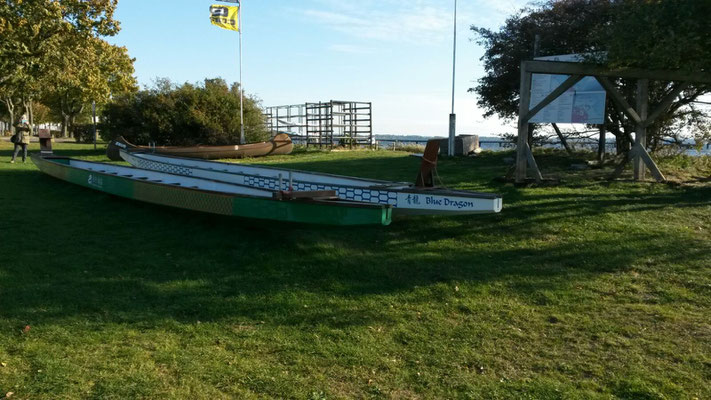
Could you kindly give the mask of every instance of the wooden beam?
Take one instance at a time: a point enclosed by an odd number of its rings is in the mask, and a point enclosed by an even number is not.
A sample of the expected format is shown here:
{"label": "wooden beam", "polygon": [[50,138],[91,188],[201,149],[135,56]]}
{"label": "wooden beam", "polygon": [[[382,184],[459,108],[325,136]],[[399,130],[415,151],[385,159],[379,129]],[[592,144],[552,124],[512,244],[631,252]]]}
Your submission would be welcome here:
{"label": "wooden beam", "polygon": [[530,147],[526,141],[525,147],[526,145],[526,154],[528,166],[533,170],[534,177],[537,183],[542,183],[542,175],[539,168],[538,169],[537,163]]}
{"label": "wooden beam", "polygon": [[[636,107],[641,121],[636,124],[635,145],[637,147],[643,150],[646,148],[647,141],[646,132],[647,134],[646,124],[649,96],[648,91],[649,83],[649,79],[640,79],[637,81],[636,102]],[[636,154],[633,159],[634,173],[634,180],[644,180],[646,174],[645,163],[640,154]]]}
{"label": "wooden beam", "polygon": [[610,95],[613,101],[619,110],[623,112],[626,116],[632,120],[637,124],[641,123],[641,119],[637,113],[629,104],[624,97],[610,81],[605,77],[596,77],[597,80]]}
{"label": "wooden beam", "polygon": [[707,72],[689,72],[677,70],[652,70],[628,68],[629,69],[612,69],[601,65],[582,63],[551,61],[525,61],[526,65],[526,70],[532,73],[574,75],[597,76],[655,80],[668,81],[689,82],[702,83],[711,83],[711,73]]}
{"label": "wooden beam", "polygon": [[528,122],[524,118],[529,111],[530,103],[531,77],[531,73],[526,70],[526,62],[522,62],[521,67],[520,96],[517,147],[515,178],[515,183],[522,183],[526,181],[527,171],[528,156],[526,153],[528,134]]}
{"label": "wooden beam", "polygon": [[630,160],[636,157],[640,157],[649,169],[656,180],[661,183],[666,181],[665,177],[645,148],[635,144],[629,152],[611,175],[609,179],[612,180],[619,177]]}
{"label": "wooden beam", "polygon": [[648,128],[671,104],[681,92],[690,86],[690,82],[682,82],[677,85],[669,94],[667,94],[657,107],[650,114],[646,119],[645,124]]}
{"label": "wooden beam", "polygon": [[665,177],[654,161],[644,147],[639,146],[634,146],[636,147],[632,149],[635,150],[635,155],[641,158],[646,165],[650,170],[655,179],[659,182],[665,182],[666,178]]}
{"label": "wooden beam", "polygon": [[532,109],[528,112],[524,118],[528,122],[532,118],[545,107],[564,93],[578,82],[584,77],[576,74],[568,78],[542,100]]}
{"label": "wooden beam", "polygon": [[640,156],[639,152],[640,146],[636,145],[633,145],[628,154],[628,158],[632,159],[631,158]]}

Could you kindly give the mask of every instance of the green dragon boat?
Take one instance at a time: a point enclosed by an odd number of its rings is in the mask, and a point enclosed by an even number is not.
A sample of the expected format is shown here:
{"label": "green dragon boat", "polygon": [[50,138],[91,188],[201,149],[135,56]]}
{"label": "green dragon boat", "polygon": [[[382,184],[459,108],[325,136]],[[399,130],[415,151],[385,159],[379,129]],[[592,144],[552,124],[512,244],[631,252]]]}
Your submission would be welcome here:
{"label": "green dragon boat", "polygon": [[42,172],[59,179],[88,188],[114,195],[155,204],[215,214],[267,220],[333,225],[390,225],[393,207],[338,199],[334,192],[324,191],[285,192],[228,183],[207,179],[183,176],[110,164],[84,161],[65,157],[43,157],[34,153],[30,158]]}

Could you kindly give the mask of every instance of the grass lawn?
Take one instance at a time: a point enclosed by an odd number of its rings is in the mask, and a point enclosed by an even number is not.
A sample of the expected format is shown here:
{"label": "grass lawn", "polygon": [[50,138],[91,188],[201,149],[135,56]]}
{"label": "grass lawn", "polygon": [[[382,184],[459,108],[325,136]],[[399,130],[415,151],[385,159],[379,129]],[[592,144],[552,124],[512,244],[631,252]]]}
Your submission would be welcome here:
{"label": "grass lawn", "polygon": [[[520,189],[493,179],[506,173],[505,153],[440,161],[439,172],[446,186],[503,193],[505,210],[496,215],[439,218],[425,217],[397,219],[388,227],[341,228],[269,223],[199,214],[112,197],[44,176],[31,164],[9,164],[10,143],[0,142],[0,396],[13,391],[12,399],[173,399],[264,398],[329,399],[347,398],[402,399],[710,399],[711,390],[711,184],[697,178],[711,176],[710,160],[674,159],[661,166],[695,182],[681,185],[601,181],[600,171],[566,172],[571,161],[552,152],[538,157],[544,172],[563,177],[561,185]],[[305,152],[255,162],[391,180],[414,181],[419,160],[399,151]],[[57,144],[57,153],[104,161],[103,151],[86,145]]]}

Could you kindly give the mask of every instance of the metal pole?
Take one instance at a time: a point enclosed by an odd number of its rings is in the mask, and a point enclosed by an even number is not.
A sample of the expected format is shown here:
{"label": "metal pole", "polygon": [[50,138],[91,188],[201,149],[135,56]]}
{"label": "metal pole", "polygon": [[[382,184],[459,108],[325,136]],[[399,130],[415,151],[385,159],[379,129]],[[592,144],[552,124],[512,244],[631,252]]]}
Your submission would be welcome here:
{"label": "metal pole", "polygon": [[96,105],[95,101],[92,101],[92,112],[93,132],[93,138],[94,150],[98,149],[97,148],[97,139],[96,118]]}
{"label": "metal pole", "polygon": [[451,113],[449,117],[449,129],[448,152],[448,156],[454,156],[455,139],[456,129],[456,115],[454,111],[455,99],[455,87],[456,65],[456,40],[457,18],[457,0],[454,0],[454,29],[453,60],[452,94],[452,106]]}
{"label": "metal pole", "polygon": [[242,0],[238,4],[239,8],[238,9],[239,36],[239,73],[240,105],[241,131],[240,134],[240,144],[244,144],[246,140],[245,138],[244,119],[244,110],[243,95],[244,91],[242,81],[242,32],[243,28],[242,11]]}

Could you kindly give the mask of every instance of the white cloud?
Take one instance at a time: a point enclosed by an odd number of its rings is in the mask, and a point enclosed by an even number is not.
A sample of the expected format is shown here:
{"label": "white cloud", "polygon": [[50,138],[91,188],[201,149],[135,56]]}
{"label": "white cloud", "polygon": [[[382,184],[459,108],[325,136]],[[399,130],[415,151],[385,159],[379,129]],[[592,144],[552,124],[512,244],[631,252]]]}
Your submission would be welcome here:
{"label": "white cloud", "polygon": [[334,44],[329,46],[329,50],[336,52],[348,54],[356,54],[360,55],[373,53],[373,49],[360,46],[353,45],[347,44]]}
{"label": "white cloud", "polygon": [[[363,0],[356,2],[345,2],[341,0],[311,0],[301,9],[292,8],[291,12],[301,16],[320,28],[319,33],[332,34],[333,41],[327,49],[342,54],[372,54],[377,56],[375,63],[382,63],[381,77],[358,75],[358,85],[345,81],[322,87],[322,98],[342,97],[372,101],[374,106],[374,128],[376,133],[402,133],[446,136],[451,105],[451,53],[443,56],[442,48],[451,51],[453,15],[453,0]],[[527,4],[529,0],[458,0],[458,45],[456,95],[457,132],[489,135],[515,131],[515,123],[506,123],[495,117],[488,119],[483,118],[483,110],[476,105],[477,97],[465,90],[475,85],[483,70],[477,61],[483,49],[466,41],[474,36],[469,30],[471,24],[492,29],[498,28],[508,16],[514,14]],[[386,55],[398,45],[430,45],[421,51],[417,65],[406,66],[402,59],[390,60]],[[418,82],[420,84],[405,88],[402,81]],[[347,66],[361,70],[361,66],[356,63]],[[405,54],[416,54],[409,50]],[[437,57],[431,57],[436,51]]]}
{"label": "white cloud", "polygon": [[[397,0],[364,0],[357,2],[344,2],[340,0],[318,0],[318,7],[302,9],[300,13],[313,22],[319,23],[337,31],[362,39],[373,39],[392,42],[435,43],[450,39],[453,20],[453,1],[431,0],[411,0],[407,1]],[[507,16],[515,13],[529,2],[528,0],[479,0],[472,2],[458,2],[458,22],[462,30],[468,29],[471,23],[482,26],[496,28],[490,24],[495,21],[499,23]]]}
{"label": "white cloud", "polygon": [[330,9],[307,9],[302,11],[303,15],[310,20],[323,24],[336,31],[344,33],[357,38],[396,42],[400,41],[416,43],[426,42],[430,43],[439,41],[445,38],[449,31],[452,17],[446,8],[429,6],[416,3],[408,7],[369,7],[369,1],[359,3],[363,7],[355,7],[338,3],[330,4]]}

